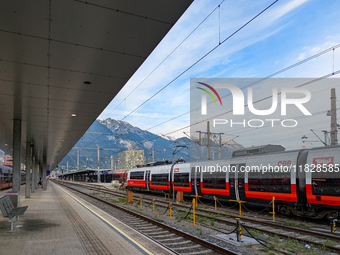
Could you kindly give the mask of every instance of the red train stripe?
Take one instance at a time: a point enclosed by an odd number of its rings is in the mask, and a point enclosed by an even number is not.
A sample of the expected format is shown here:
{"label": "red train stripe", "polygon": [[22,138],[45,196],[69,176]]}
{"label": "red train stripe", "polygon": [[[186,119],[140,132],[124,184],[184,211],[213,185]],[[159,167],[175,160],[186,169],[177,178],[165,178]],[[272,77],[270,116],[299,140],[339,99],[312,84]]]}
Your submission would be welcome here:
{"label": "red train stripe", "polygon": [[[309,203],[316,204],[331,205],[340,206],[340,198],[335,196],[327,196],[317,195],[313,195],[312,190],[312,185],[310,184],[306,184],[306,188],[307,202]],[[317,199],[318,197],[319,201]]]}
{"label": "red train stripe", "polygon": [[225,195],[229,196],[230,195],[229,188],[229,184],[230,183],[226,182],[226,187],[225,191],[224,189],[217,189],[207,188],[203,188],[203,184],[202,182],[200,183],[201,187],[201,191],[202,193],[211,194],[221,195]]}
{"label": "red train stripe", "polygon": [[249,191],[248,187],[248,183],[245,183],[245,193],[247,198],[252,198],[269,199],[269,200],[275,197],[275,200],[283,201],[296,202],[297,202],[296,184],[291,184],[291,193],[281,193],[267,192],[253,191]]}
{"label": "red train stripe", "polygon": [[168,185],[167,186],[165,185],[154,185],[153,186],[152,181],[150,181],[150,188],[154,189],[169,190],[170,190],[170,181],[168,181]]}

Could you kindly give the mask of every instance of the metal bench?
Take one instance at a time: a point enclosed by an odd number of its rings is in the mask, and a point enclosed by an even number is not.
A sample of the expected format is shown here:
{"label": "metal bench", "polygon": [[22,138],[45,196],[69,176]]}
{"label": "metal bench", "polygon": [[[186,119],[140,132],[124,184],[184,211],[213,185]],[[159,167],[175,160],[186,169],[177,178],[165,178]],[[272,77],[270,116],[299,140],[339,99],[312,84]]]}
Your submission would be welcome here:
{"label": "metal bench", "polygon": [[5,197],[0,198],[0,208],[3,215],[3,217],[7,217],[9,218],[9,222],[11,222],[11,231],[13,231],[13,222],[16,217],[19,222],[19,216],[24,214],[28,207],[29,206],[14,208],[12,202],[8,196],[3,196]]}

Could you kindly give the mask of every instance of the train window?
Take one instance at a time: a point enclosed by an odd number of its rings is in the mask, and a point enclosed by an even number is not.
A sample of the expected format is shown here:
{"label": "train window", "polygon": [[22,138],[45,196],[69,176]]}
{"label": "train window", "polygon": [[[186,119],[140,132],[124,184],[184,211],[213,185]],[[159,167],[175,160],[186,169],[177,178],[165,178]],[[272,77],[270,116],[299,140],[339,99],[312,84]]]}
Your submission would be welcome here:
{"label": "train window", "polygon": [[329,178],[332,177],[330,173],[320,172],[316,172],[312,174],[312,194],[315,195],[336,196],[340,196],[340,178]]}
{"label": "train window", "polygon": [[206,172],[208,173],[203,173],[203,188],[218,189],[226,189],[226,173],[224,172],[218,172],[214,173]]}
{"label": "train window", "polygon": [[138,171],[134,172],[131,172],[130,175],[130,179],[133,180],[143,180],[144,178],[144,171]]}
{"label": "train window", "polygon": [[166,174],[153,174],[151,178],[151,184],[154,185],[159,185],[168,186],[168,176],[170,175]]}
{"label": "train window", "polygon": [[266,179],[262,177],[265,177],[260,173],[253,172],[249,172],[248,175],[248,190],[251,191],[268,192],[266,183]]}
{"label": "train window", "polygon": [[212,174],[209,172],[204,172],[203,175],[203,188],[212,188],[210,189],[214,188],[214,182],[215,184],[214,179],[213,174]]}
{"label": "train window", "polygon": [[290,172],[284,173],[286,172],[281,172],[283,173],[270,173],[269,178],[269,191],[275,193],[291,193],[291,187]]}
{"label": "train window", "polygon": [[215,183],[215,188],[218,189],[226,189],[226,173],[224,172],[219,172],[215,174],[214,173]]}
{"label": "train window", "polygon": [[174,173],[174,186],[189,187],[189,173]]}
{"label": "train window", "polygon": [[114,173],[113,176],[113,180],[120,180],[122,178],[122,174],[116,173]]}
{"label": "train window", "polygon": [[290,172],[284,173],[270,173],[264,174],[257,172],[251,172],[249,173],[248,174],[248,190],[251,191],[265,192],[278,193],[291,193],[291,187]]}

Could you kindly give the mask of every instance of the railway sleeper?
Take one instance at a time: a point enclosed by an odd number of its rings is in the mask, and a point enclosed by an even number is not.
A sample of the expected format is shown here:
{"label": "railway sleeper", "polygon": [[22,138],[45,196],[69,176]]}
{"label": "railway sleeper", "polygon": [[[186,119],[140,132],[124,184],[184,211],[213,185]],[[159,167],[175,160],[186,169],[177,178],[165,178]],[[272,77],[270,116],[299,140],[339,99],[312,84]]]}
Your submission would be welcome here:
{"label": "railway sleeper", "polygon": [[195,249],[201,247],[201,245],[197,244],[197,245],[182,247],[176,248],[172,248],[173,250],[178,251],[190,249]]}
{"label": "railway sleeper", "polygon": [[[144,232],[151,232],[151,233],[156,231],[160,231],[164,229],[162,229],[157,227],[156,228],[155,227],[151,228],[140,228],[138,229]],[[162,233],[160,232],[159,232],[157,233]]]}
{"label": "railway sleeper", "polygon": [[[160,231],[158,232],[152,232],[147,234],[149,235],[153,235],[162,234],[166,234],[170,232],[168,231]],[[142,231],[145,232],[150,232],[148,231]]]}
{"label": "railway sleeper", "polygon": [[150,226],[150,224],[148,223],[139,223],[135,222],[137,223],[130,223],[136,227],[143,226]]}
{"label": "railway sleeper", "polygon": [[187,253],[181,253],[181,255],[194,255],[201,254],[205,254],[213,252],[212,250],[201,250],[203,251],[198,251]]}
{"label": "railway sleeper", "polygon": [[158,238],[156,239],[170,236],[174,236],[176,234],[171,233],[167,235],[153,236],[153,238]]}
{"label": "railway sleeper", "polygon": [[302,240],[309,240],[313,237],[306,235],[302,236],[295,237]]}
{"label": "railway sleeper", "polygon": [[192,243],[192,241],[188,240],[185,241],[172,243],[163,243],[168,246],[176,245],[180,245]]}
{"label": "railway sleeper", "polygon": [[148,226],[150,227],[145,227],[139,228],[142,230],[156,229],[160,229],[156,226]]}
{"label": "railway sleeper", "polygon": [[164,239],[157,239],[161,242],[173,241],[183,239],[183,237],[174,237],[176,238]]}
{"label": "railway sleeper", "polygon": [[163,229],[158,228],[154,229],[156,228],[151,229],[139,228],[139,230],[144,232],[146,233],[155,234],[153,233],[157,234],[162,233],[160,234],[164,233],[168,233],[168,231],[160,231]]}

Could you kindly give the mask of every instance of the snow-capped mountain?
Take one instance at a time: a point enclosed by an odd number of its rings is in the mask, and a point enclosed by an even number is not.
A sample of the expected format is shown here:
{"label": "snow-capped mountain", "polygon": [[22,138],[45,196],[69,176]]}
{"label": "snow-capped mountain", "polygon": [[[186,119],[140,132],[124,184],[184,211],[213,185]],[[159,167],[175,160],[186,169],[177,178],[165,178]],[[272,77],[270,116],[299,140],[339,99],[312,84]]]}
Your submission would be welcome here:
{"label": "snow-capped mountain", "polygon": [[[131,149],[140,150],[144,150],[144,155],[147,162],[152,159],[152,149],[155,148],[155,160],[169,160],[184,159],[185,161],[206,159],[207,148],[199,146],[194,140],[184,137],[178,139],[160,134],[154,134],[150,132],[131,125],[130,123],[123,121],[116,120],[109,118],[104,120],[96,120],[59,165],[65,167],[68,160],[70,169],[76,168],[77,160],[77,152],[79,149],[80,168],[88,167],[93,168],[97,167],[97,146],[101,147],[100,155],[102,168],[110,168],[110,156],[117,158],[118,153]],[[222,148],[222,158],[230,157],[233,150],[243,148],[238,144],[234,140],[225,140],[222,142],[226,144]],[[218,148],[216,147],[211,149],[218,152]]]}
{"label": "snow-capped mountain", "polygon": [[157,133],[159,134],[155,134],[157,135],[165,139],[165,140],[174,141],[178,138],[171,136],[167,136],[160,133]]}

